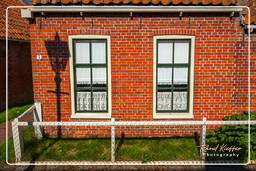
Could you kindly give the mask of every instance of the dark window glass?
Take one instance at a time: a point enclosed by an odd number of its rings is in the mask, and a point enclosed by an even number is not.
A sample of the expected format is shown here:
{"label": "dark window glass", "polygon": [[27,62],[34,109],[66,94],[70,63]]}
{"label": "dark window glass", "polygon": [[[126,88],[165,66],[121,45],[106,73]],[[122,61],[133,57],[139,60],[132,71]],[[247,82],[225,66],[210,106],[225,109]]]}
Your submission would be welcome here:
{"label": "dark window glass", "polygon": [[189,79],[190,65],[190,47],[191,45],[190,40],[158,40],[157,43],[157,86],[156,95],[157,101],[156,106],[157,104],[157,112],[188,112],[189,108],[189,83],[190,77]]}
{"label": "dark window glass", "polygon": [[74,54],[74,71],[75,105],[76,112],[108,112],[108,85],[107,78],[108,74],[107,69],[107,40],[79,40],[73,40]]}

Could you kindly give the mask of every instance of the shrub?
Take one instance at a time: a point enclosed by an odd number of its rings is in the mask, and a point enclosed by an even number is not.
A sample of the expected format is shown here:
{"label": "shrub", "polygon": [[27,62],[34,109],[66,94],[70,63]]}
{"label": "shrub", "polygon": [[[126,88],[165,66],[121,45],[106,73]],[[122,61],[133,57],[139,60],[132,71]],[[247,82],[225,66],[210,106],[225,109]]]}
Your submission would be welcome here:
{"label": "shrub", "polygon": [[[218,144],[227,144],[227,146],[232,146],[241,147],[242,149],[239,153],[239,158],[234,158],[236,157],[230,158],[230,157],[227,159],[231,160],[229,159],[239,160],[244,162],[247,161],[248,153],[248,125],[224,125],[217,128],[213,131],[208,131],[206,137],[206,144],[212,147],[212,146],[216,146]],[[251,154],[251,159],[256,159],[256,125],[251,125]],[[248,112],[244,112],[244,113],[224,117],[223,120],[227,121],[230,120],[230,121],[237,120],[248,120]],[[251,120],[256,120],[256,112],[251,112]],[[214,157],[210,158],[207,159],[214,160]]]}

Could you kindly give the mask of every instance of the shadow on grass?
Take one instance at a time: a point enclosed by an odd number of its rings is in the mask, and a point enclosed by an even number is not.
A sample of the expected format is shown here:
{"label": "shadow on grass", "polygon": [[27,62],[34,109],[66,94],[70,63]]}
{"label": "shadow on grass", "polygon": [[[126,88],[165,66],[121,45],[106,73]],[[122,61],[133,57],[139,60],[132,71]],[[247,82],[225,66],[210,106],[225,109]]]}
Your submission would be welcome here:
{"label": "shadow on grass", "polygon": [[201,144],[200,140],[200,136],[197,131],[196,133],[195,131],[194,136],[194,140],[196,144],[199,157],[201,155],[200,152]]}
{"label": "shadow on grass", "polygon": [[[115,153],[118,154],[120,150],[120,149],[124,143],[125,137],[125,133],[123,132],[122,131],[120,139],[117,145]],[[117,157],[117,156],[116,155],[116,157]]]}
{"label": "shadow on grass", "polygon": [[[30,163],[35,163],[39,158],[42,153],[46,150],[53,146],[58,140],[57,138],[56,140],[46,146],[42,149],[40,150],[42,151],[37,151],[31,156],[32,158],[30,161]],[[29,171],[34,169],[35,165],[29,165],[28,168],[27,168],[23,171]],[[36,145],[30,142],[29,142],[24,145],[29,145],[30,148],[32,146],[36,147],[40,144],[36,143]],[[43,142],[44,140],[44,139],[47,137],[43,137]]]}
{"label": "shadow on grass", "polygon": [[24,153],[23,160],[29,161],[33,163],[36,161],[44,161],[79,160],[90,160],[94,161],[101,160],[99,161],[106,160],[110,160],[110,138],[84,137],[86,138],[60,137],[52,137],[46,136],[41,140],[37,140],[36,138],[32,138],[26,139]]}

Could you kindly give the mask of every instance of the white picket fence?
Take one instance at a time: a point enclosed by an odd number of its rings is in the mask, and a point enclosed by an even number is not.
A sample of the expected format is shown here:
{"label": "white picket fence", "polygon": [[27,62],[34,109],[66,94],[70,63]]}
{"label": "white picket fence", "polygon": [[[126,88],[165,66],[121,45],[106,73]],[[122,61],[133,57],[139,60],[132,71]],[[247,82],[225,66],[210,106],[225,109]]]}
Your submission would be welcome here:
{"label": "white picket fence", "polygon": [[[194,121],[147,121],[116,121],[113,117],[111,121],[97,122],[42,122],[41,103],[36,103],[26,111],[12,122],[12,127],[14,148],[15,154],[16,163],[23,164],[32,164],[25,162],[21,162],[21,158],[23,149],[23,141],[22,132],[18,126],[34,126],[35,134],[38,139],[41,139],[43,135],[42,126],[107,126],[111,127],[111,161],[102,161],[104,162],[96,161],[57,161],[49,162],[51,161],[43,162],[37,162],[38,165],[189,165],[199,165],[206,164],[204,160],[200,161],[153,161],[145,163],[140,161],[115,161],[115,152],[116,148],[115,141],[115,127],[118,126],[162,126],[185,125],[201,125],[201,138],[200,145],[202,146],[206,145],[206,125],[241,125],[256,124],[256,120],[250,121],[207,121],[205,117],[202,118],[202,120]],[[19,121],[19,119],[30,112],[33,112],[34,118],[34,122],[25,122]],[[205,156],[204,151],[201,151],[201,156],[203,160]],[[217,165],[223,163],[211,163]],[[224,163],[227,164],[236,164],[234,163]]]}

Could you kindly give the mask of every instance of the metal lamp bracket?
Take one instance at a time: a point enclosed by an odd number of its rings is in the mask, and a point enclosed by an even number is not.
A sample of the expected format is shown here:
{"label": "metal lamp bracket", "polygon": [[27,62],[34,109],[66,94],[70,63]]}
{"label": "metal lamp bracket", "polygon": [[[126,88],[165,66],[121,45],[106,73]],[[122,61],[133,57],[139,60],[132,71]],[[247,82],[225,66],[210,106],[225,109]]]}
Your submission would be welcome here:
{"label": "metal lamp bracket", "polygon": [[183,12],[181,10],[179,13],[180,20],[182,18],[183,14]]}
{"label": "metal lamp bracket", "polygon": [[230,16],[231,18],[234,17],[235,13],[234,11],[230,13]]}
{"label": "metal lamp bracket", "polygon": [[133,12],[130,12],[130,18],[133,19]]}

